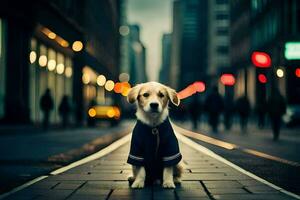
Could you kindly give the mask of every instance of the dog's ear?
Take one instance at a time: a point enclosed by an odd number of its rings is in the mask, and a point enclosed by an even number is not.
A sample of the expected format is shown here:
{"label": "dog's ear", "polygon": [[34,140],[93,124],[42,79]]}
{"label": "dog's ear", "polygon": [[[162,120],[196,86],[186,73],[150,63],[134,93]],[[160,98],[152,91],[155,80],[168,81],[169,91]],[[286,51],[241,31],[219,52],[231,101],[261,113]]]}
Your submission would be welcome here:
{"label": "dog's ear", "polygon": [[137,84],[137,85],[131,88],[127,96],[127,101],[132,104],[133,103],[137,100],[138,96],[141,86],[141,84]]}
{"label": "dog's ear", "polygon": [[174,105],[179,106],[180,102],[180,99],[179,99],[175,90],[168,87],[166,87],[167,93],[170,100]]}

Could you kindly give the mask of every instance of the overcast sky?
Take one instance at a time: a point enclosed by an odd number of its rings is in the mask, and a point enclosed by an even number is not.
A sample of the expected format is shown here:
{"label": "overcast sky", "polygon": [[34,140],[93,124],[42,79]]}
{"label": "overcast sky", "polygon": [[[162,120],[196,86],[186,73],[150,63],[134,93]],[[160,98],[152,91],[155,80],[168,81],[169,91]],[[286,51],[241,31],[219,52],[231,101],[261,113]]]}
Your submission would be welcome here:
{"label": "overcast sky", "polygon": [[162,34],[165,33],[171,32],[171,28],[172,18],[171,14],[172,4],[173,0],[128,0],[127,14],[128,18],[128,22],[131,24],[139,24],[141,28],[141,40],[144,44],[146,48],[147,54],[147,75],[150,81],[158,80],[158,75],[161,63],[161,42]]}

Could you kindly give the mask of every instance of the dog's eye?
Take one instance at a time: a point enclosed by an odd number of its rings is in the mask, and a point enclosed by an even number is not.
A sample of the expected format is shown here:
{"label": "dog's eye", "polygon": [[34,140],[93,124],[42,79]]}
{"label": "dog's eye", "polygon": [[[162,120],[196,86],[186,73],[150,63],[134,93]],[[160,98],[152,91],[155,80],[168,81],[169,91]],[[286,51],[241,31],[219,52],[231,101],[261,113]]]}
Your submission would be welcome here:
{"label": "dog's eye", "polygon": [[143,96],[145,97],[149,97],[149,93],[144,93]]}
{"label": "dog's eye", "polygon": [[162,97],[163,99],[164,95],[163,93],[159,93],[158,95],[161,99]]}

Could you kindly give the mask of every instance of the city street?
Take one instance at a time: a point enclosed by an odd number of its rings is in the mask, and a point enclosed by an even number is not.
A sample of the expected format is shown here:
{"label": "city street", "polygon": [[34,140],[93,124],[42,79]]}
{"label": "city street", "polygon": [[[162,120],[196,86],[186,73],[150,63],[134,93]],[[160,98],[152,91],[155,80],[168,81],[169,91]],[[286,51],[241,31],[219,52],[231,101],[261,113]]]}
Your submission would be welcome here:
{"label": "city street", "polygon": [[[291,129],[285,128],[282,129],[279,141],[273,141],[271,129],[267,127],[263,129],[258,129],[252,122],[251,124],[246,132],[241,132],[239,127],[236,123],[229,132],[221,126],[219,133],[213,133],[205,122],[196,130],[193,131],[199,134],[197,135],[191,135],[193,140],[202,145],[208,148],[232,162],[245,169],[277,185],[295,193],[300,194],[300,175],[299,171],[300,165],[300,128]],[[183,123],[178,123],[183,127],[189,130],[192,130],[191,123],[187,122]],[[210,136],[210,138],[199,138],[199,135]],[[227,148],[227,145],[232,145],[234,148]],[[220,141],[226,142],[226,144],[220,144]]]}
{"label": "city street", "polygon": [[299,199],[300,197],[292,194],[267,182],[256,177],[250,173],[246,172],[215,154],[209,150],[181,135],[182,131],[177,130],[179,134],[177,136],[180,143],[180,148],[183,155],[183,160],[184,170],[181,183],[176,185],[176,189],[162,189],[160,185],[147,185],[142,189],[131,189],[127,179],[131,174],[131,166],[126,163],[131,135],[127,135],[106,148],[92,155],[70,165],[52,172],[48,175],[42,176],[26,185],[16,189],[12,192],[0,197],[2,199],[12,200],[23,199],[49,199],[53,198],[58,199],[103,199],[116,200],[123,199],[138,200],[142,199],[181,200],[203,199],[201,200],[233,199],[278,200]]}
{"label": "city street", "polygon": [[72,162],[97,151],[102,148],[108,145],[117,139],[129,133],[131,126],[131,122],[123,122],[118,126],[111,128],[107,126],[92,128],[75,128],[63,130],[58,129],[50,130],[46,132],[40,130],[24,128],[20,130],[16,128],[1,129],[0,140],[0,151],[2,152],[0,155],[0,193],[2,193],[36,177],[42,175],[44,175],[55,169],[66,165]]}

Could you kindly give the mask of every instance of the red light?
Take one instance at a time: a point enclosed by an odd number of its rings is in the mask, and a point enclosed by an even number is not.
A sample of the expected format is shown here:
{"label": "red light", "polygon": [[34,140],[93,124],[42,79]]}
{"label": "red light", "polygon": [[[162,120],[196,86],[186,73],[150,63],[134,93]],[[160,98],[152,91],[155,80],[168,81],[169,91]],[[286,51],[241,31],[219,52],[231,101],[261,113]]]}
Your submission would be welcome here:
{"label": "red light", "polygon": [[223,74],[220,79],[220,80],[223,85],[229,86],[233,86],[235,83],[235,77],[231,74]]}
{"label": "red light", "polygon": [[271,59],[269,55],[267,53],[263,52],[259,52],[255,51],[254,53],[253,51],[251,58],[252,62],[256,67],[267,68],[271,66]]}
{"label": "red light", "polygon": [[259,74],[258,77],[259,82],[264,84],[267,83],[267,77],[263,74]]}
{"label": "red light", "polygon": [[194,81],[193,85],[196,91],[199,92],[204,92],[205,90],[205,84],[203,82],[199,81],[195,82]]}
{"label": "red light", "polygon": [[295,71],[295,73],[296,77],[300,78],[300,68],[297,68]]}
{"label": "red light", "polygon": [[197,92],[204,92],[205,90],[205,83],[201,81],[197,81],[199,82],[195,82],[184,89],[177,93],[178,98],[183,99],[184,99],[196,93]]}

